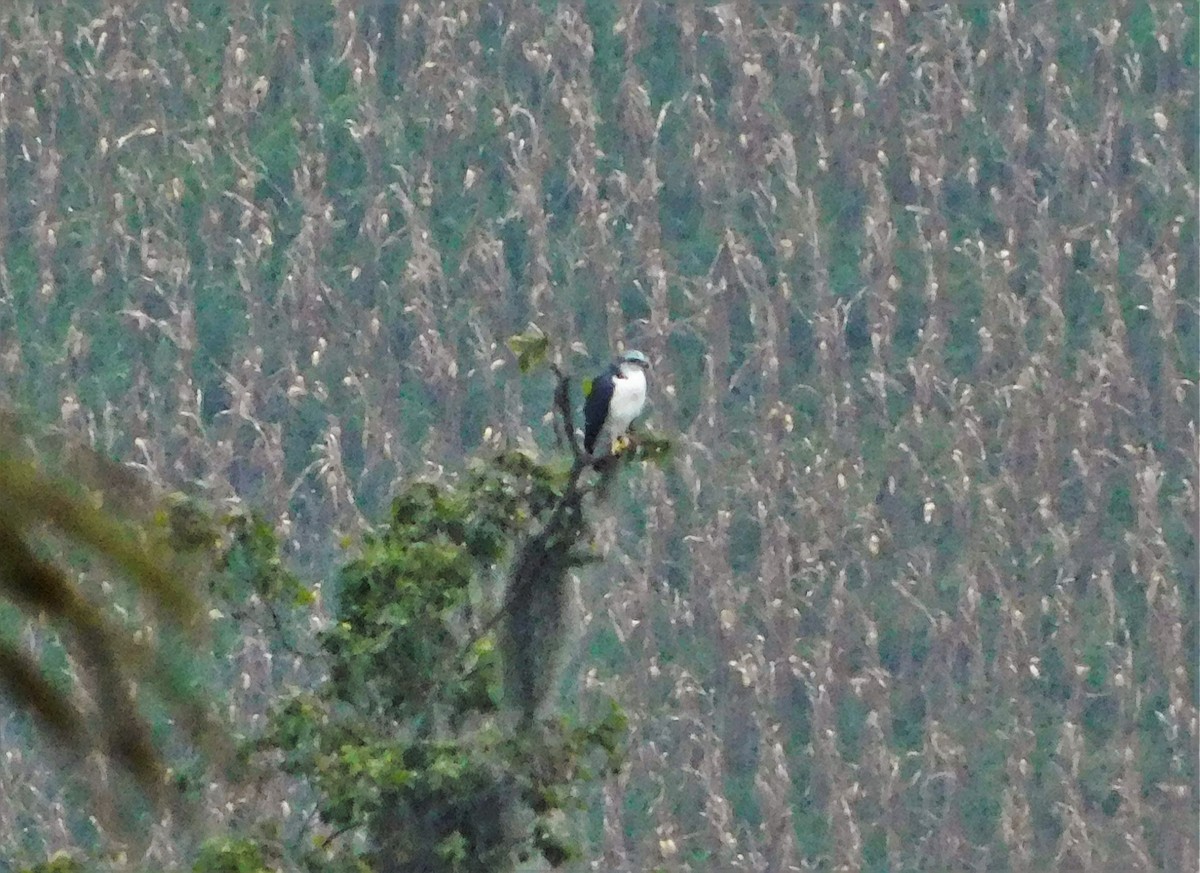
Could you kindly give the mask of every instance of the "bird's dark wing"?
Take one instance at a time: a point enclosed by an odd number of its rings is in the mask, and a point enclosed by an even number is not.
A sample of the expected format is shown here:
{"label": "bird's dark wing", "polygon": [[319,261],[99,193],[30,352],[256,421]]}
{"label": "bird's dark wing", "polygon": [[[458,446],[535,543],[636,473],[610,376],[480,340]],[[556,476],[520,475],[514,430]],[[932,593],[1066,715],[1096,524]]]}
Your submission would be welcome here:
{"label": "bird's dark wing", "polygon": [[592,381],[591,390],[586,399],[584,407],[585,432],[584,447],[589,454],[593,453],[594,447],[606,418],[614,388],[615,368],[610,368]]}

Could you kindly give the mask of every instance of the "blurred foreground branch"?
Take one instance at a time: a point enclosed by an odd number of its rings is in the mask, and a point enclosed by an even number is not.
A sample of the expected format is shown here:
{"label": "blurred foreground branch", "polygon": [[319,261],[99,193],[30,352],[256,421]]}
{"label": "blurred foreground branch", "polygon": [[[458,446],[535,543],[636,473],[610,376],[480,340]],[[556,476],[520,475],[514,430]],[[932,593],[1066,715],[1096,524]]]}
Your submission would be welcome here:
{"label": "blurred foreground branch", "polygon": [[[176,546],[172,520],[178,515],[162,509],[153,519],[136,520],[124,505],[145,502],[145,494],[125,495],[131,481],[116,466],[81,448],[63,452],[88,455],[86,464],[76,464],[76,472],[51,472],[11,417],[0,420],[0,556],[0,606],[24,619],[17,626],[48,625],[77,667],[67,685],[48,676],[40,663],[41,647],[22,642],[15,633],[0,633],[0,683],[13,704],[29,713],[73,765],[94,754],[111,761],[132,778],[144,797],[157,804],[176,800],[167,790],[166,769],[144,708],[146,699],[155,699],[172,714],[177,734],[194,746],[214,750],[218,734],[195,686],[187,680],[178,652],[190,650],[175,643],[186,639],[194,643],[202,637],[205,625],[195,586],[187,584],[198,564]],[[106,580],[103,594],[80,580],[95,577]],[[96,789],[105,796],[113,789],[107,785]],[[94,478],[88,470],[112,474]],[[107,801],[100,808],[118,808]]]}

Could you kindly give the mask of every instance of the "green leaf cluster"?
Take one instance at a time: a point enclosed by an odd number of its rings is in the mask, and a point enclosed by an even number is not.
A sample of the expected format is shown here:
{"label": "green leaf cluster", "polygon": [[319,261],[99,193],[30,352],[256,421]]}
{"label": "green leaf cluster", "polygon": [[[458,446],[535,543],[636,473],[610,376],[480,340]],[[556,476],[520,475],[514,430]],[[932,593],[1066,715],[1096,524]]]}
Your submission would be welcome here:
{"label": "green leaf cluster", "polygon": [[19,873],[84,873],[85,868],[82,862],[66,853],[57,853],[52,857],[44,862],[28,867],[22,868]]}
{"label": "green leaf cluster", "polygon": [[517,359],[518,366],[522,374],[528,373],[540,366],[546,358],[550,348],[549,337],[536,326],[531,326],[526,332],[509,338],[508,345]]}
{"label": "green leaf cluster", "polygon": [[267,866],[263,851],[257,842],[248,839],[216,838],[206,842],[201,848],[195,861],[192,866],[193,873],[271,873],[271,868]]}
{"label": "green leaf cluster", "polygon": [[334,620],[320,638],[329,678],[314,691],[295,694],[275,708],[271,735],[258,748],[281,755],[284,770],[309,781],[317,792],[319,816],[331,835],[317,844],[322,866],[356,857],[377,870],[502,871],[538,853],[554,866],[578,856],[578,847],[563,825],[565,811],[579,805],[583,784],[602,768],[618,767],[625,717],[615,705],[594,722],[579,723],[562,715],[519,725],[503,699],[500,664],[494,633],[508,562],[553,519],[572,476],[519,450],[476,463],[455,481],[413,483],[393,501],[388,526],[366,537],[361,555],[343,568]]}

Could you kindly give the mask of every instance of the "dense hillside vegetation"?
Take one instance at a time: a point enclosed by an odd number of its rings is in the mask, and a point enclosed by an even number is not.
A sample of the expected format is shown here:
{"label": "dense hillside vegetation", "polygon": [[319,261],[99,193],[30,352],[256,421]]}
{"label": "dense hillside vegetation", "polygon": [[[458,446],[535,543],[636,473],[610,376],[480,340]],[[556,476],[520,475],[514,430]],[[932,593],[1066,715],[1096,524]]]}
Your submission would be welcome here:
{"label": "dense hillside vegetation", "polygon": [[[310,637],[338,603],[338,565],[412,478],[453,482],[471,457],[514,445],[553,454],[550,380],[520,375],[503,341],[533,321],[563,344],[567,369],[586,376],[623,343],[652,358],[652,425],[676,444],[670,463],[627,469],[592,522],[603,563],[578,570],[577,642],[563,682],[570,710],[613,696],[629,713],[628,760],[589,796],[575,824],[594,870],[1196,870],[1198,414],[1197,15],[1192,5],[1161,0],[981,4],[604,0],[17,2],[0,7],[0,397],[30,419],[129,464],[157,485],[264,512],[315,594]],[[191,845],[165,824],[120,855],[13,713],[0,724],[0,870],[71,849],[128,871],[192,865]],[[213,607],[232,664],[222,708],[251,732],[276,699],[317,677],[272,629]],[[210,785],[205,829],[218,834],[270,817],[295,834],[317,804],[313,785],[283,777],[254,787]],[[8,638],[37,642],[43,631],[4,619]]]}

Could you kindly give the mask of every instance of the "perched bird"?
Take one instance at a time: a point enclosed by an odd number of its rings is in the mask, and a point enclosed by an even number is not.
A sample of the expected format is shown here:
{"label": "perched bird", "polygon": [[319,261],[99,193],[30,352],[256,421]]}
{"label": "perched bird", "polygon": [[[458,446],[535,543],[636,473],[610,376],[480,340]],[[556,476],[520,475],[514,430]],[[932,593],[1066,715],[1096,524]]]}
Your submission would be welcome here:
{"label": "perched bird", "polygon": [[584,409],[585,429],[584,446],[589,455],[597,455],[597,445],[601,455],[615,450],[614,443],[624,435],[630,425],[644,410],[647,392],[646,372],[650,362],[642,352],[632,350],[623,354],[606,370],[594,379],[587,394]]}

